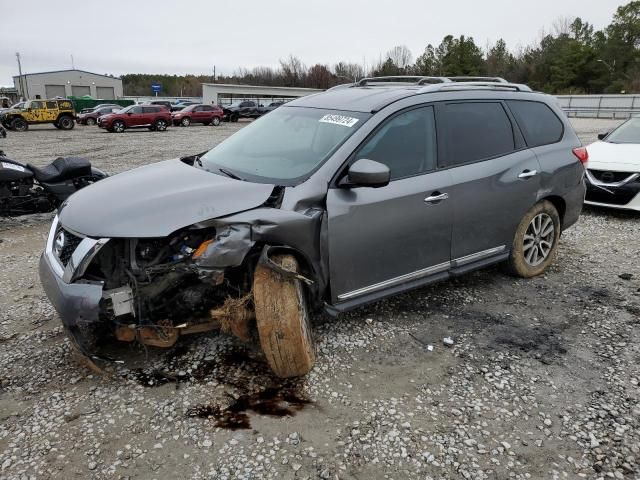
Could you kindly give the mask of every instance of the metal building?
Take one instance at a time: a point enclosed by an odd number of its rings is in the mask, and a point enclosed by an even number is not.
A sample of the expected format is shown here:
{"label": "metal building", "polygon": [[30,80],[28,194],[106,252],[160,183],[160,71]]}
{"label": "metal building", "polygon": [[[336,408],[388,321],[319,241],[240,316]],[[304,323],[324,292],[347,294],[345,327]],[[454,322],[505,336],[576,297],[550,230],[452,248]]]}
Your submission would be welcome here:
{"label": "metal building", "polygon": [[123,86],[120,78],[88,72],[81,70],[61,70],[46,72],[25,74],[13,77],[14,85],[21,97],[30,99],[64,97],[89,95],[96,99],[112,100],[123,96]]}
{"label": "metal building", "polygon": [[225,84],[203,83],[203,103],[212,104],[216,104],[223,103],[222,99],[227,100],[230,104],[233,100],[250,98],[251,99],[291,99],[323,91],[309,88],[287,87],[259,86],[249,85]]}

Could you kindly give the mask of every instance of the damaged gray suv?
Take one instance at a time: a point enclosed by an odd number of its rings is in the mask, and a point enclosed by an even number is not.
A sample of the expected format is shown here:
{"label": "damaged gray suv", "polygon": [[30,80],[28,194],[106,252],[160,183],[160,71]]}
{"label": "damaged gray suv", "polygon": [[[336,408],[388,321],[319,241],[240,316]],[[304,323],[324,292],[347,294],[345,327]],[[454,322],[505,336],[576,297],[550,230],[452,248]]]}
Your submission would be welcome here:
{"label": "damaged gray suv", "polygon": [[371,78],[292,101],[246,127],[206,153],[153,164],[111,177],[74,194],[61,208],[52,225],[40,265],[41,281],[76,349],[92,359],[100,359],[101,346],[117,341],[171,348],[181,335],[219,329],[260,345],[272,370],[281,377],[305,375],[314,365],[315,353],[309,317],[315,309],[335,315],[372,301],[502,261],[517,275],[528,278],[543,273],[554,259],[561,232],[576,222],[583,204],[586,152],[552,97],[497,78],[385,77]]}

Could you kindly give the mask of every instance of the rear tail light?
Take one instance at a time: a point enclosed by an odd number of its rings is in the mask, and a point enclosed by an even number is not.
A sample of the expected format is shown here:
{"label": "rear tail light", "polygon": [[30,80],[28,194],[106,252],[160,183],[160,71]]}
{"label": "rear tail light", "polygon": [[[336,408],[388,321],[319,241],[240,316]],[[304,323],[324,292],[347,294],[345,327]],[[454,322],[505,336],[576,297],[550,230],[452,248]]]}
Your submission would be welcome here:
{"label": "rear tail light", "polygon": [[579,160],[583,165],[586,165],[589,157],[587,149],[584,147],[577,147],[572,150],[573,153]]}

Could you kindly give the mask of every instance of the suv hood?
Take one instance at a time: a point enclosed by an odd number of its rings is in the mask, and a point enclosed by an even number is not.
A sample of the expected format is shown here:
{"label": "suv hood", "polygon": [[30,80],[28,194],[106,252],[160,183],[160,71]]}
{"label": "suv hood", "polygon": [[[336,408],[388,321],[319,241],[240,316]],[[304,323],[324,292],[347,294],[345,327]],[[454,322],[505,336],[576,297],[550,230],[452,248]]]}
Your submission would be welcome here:
{"label": "suv hood", "polygon": [[107,178],[75,193],[62,206],[59,218],[62,225],[78,233],[93,237],[127,237],[131,238],[154,237],[164,237],[177,230],[195,223],[258,207],[267,200],[273,189],[273,185],[247,182],[233,179],[195,168],[177,159],[160,162],[142,167]]}

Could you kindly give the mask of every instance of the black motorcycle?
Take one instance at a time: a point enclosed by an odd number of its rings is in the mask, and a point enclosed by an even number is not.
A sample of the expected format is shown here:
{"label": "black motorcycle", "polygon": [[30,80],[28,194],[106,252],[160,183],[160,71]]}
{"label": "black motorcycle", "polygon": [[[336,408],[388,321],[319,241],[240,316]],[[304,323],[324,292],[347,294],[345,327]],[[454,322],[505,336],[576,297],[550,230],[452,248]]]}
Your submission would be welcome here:
{"label": "black motorcycle", "polygon": [[90,162],[85,159],[76,157],[58,158],[48,165],[41,168],[9,159],[0,149],[0,217],[15,216],[27,214],[50,212],[57,208],[74,192],[108,176],[107,174],[91,166]]}

